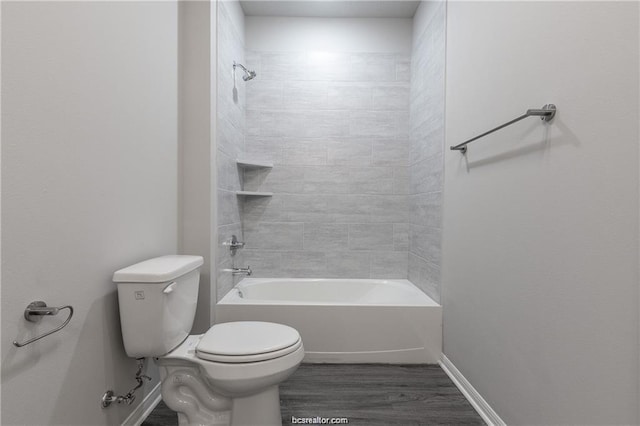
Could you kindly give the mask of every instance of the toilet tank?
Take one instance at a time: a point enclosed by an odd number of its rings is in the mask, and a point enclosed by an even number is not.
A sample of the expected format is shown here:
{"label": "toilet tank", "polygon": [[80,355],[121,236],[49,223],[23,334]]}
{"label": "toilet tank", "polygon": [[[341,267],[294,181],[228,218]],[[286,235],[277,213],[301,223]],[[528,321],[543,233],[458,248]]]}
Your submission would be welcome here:
{"label": "toilet tank", "polygon": [[204,259],[200,256],[168,255],[144,261],[117,271],[113,274],[113,281],[117,284],[121,326],[125,350],[128,356],[136,358],[145,357],[158,357],[166,354],[183,342],[189,334],[193,325],[196,310],[199,282],[199,271]]}

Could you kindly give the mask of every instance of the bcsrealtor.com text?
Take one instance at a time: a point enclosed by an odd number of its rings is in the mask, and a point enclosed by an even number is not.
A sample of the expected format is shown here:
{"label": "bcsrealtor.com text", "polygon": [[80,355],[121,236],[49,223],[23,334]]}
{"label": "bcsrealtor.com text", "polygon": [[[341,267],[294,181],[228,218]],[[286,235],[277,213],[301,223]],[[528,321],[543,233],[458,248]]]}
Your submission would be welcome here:
{"label": "bcsrealtor.com text", "polygon": [[331,418],[327,417],[318,417],[320,416],[312,417],[299,417],[291,416],[291,424],[314,424],[312,425],[319,424],[348,424],[349,422],[348,418],[344,418],[334,417]]}

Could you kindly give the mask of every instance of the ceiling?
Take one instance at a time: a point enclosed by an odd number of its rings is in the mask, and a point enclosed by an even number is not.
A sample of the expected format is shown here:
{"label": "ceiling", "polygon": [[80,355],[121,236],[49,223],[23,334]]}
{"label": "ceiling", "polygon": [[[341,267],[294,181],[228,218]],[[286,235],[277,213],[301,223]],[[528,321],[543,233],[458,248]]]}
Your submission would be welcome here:
{"label": "ceiling", "polygon": [[347,18],[412,18],[421,1],[397,0],[384,0],[380,1],[362,0],[352,0],[348,1],[330,0],[239,0],[246,16],[275,16],[300,17]]}

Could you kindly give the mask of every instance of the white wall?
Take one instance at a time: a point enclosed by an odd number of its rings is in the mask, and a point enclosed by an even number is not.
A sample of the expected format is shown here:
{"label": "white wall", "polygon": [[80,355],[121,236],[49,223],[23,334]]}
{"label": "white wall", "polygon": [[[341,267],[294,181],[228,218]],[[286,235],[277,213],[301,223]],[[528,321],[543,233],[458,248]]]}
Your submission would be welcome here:
{"label": "white wall", "polygon": [[215,111],[215,77],[212,81],[211,73],[215,73],[215,66],[211,67],[211,57],[215,58],[215,26],[215,3],[199,1],[182,1],[178,3],[179,13],[179,158],[179,253],[204,256],[204,263],[200,271],[200,281],[197,310],[194,322],[193,333],[203,333],[210,327],[213,319],[212,310],[215,303],[215,279],[211,278],[211,260],[214,255],[215,227],[216,215],[214,191],[215,185],[215,141],[212,137],[215,133],[215,121],[211,118]]}
{"label": "white wall", "polygon": [[550,127],[533,117],[471,144],[466,158],[456,151],[445,153],[444,227],[443,242],[444,352],[508,424],[638,424],[638,76],[639,44],[638,4],[629,2],[450,2],[448,6],[446,146],[456,144],[522,113],[552,101],[560,110]]}
{"label": "white wall", "polygon": [[319,51],[346,52],[411,53],[412,19],[344,18],[303,18],[281,17],[261,17],[247,16],[246,21],[246,50],[261,51]]}
{"label": "white wall", "polygon": [[[123,394],[134,385],[135,361],[126,357],[122,342],[115,285],[111,281],[113,271],[147,258],[177,251],[177,8],[174,2],[2,2],[2,300],[2,424],[120,424],[159,380],[154,368],[148,370],[155,380],[139,394],[133,406],[117,405],[103,411],[99,400],[107,388]],[[14,348],[10,341],[27,339],[61,322],[66,312],[55,318],[45,318],[39,326],[25,322],[22,312],[28,303],[39,298],[51,305],[73,304],[76,315],[63,331],[23,348]]]}

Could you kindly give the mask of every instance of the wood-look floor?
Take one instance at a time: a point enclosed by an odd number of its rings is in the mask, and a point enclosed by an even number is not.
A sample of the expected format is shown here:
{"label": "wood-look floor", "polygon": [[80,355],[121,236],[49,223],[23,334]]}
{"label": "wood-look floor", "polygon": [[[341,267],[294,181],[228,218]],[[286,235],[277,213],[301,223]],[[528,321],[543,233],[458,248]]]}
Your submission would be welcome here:
{"label": "wood-look floor", "polygon": [[[429,365],[347,365],[325,364],[303,364],[292,377],[280,386],[281,406],[283,425],[292,425],[292,417],[343,417],[349,420],[348,425],[386,426],[391,425],[484,425],[483,421],[439,366]],[[161,403],[144,422],[142,426],[158,426],[177,425],[177,415]]]}

